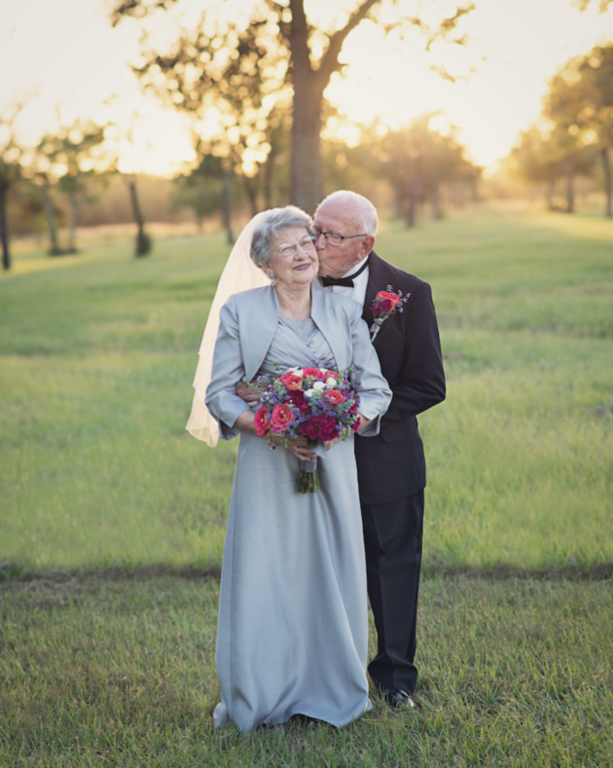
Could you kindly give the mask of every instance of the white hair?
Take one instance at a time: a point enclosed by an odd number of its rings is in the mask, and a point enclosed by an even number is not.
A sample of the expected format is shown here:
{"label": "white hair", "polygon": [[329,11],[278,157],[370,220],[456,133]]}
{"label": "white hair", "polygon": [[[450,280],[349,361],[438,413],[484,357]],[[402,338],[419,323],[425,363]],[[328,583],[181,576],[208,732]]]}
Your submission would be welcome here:
{"label": "white hair", "polygon": [[318,211],[326,202],[334,202],[344,206],[354,211],[361,227],[366,235],[376,236],[378,228],[378,218],[376,209],[372,203],[365,197],[359,194],[349,190],[338,190],[327,196],[318,206]]}
{"label": "white hair", "polygon": [[270,209],[263,214],[253,233],[251,242],[250,255],[253,261],[257,266],[261,267],[269,260],[274,239],[284,230],[297,227],[308,229],[311,223],[310,217],[300,208],[290,205],[283,208]]}

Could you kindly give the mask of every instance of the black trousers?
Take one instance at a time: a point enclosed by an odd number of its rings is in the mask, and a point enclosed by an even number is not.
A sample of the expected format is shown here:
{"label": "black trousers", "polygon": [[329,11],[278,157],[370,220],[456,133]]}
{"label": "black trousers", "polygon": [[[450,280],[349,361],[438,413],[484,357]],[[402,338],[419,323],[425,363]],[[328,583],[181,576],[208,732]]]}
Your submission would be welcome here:
{"label": "black trousers", "polygon": [[401,500],[379,505],[361,505],[366,553],[368,592],[378,636],[378,653],[367,668],[373,680],[388,688],[400,689],[410,693],[414,691],[417,679],[417,669],[413,663],[416,649],[416,626],[423,532],[424,490]]}

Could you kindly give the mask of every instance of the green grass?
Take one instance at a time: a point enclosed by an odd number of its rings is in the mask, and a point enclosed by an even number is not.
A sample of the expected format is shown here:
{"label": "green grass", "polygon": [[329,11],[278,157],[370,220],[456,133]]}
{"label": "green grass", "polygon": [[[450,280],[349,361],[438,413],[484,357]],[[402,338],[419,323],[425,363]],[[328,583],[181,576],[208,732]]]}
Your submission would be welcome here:
{"label": "green grass", "polygon": [[181,766],[215,766],[376,767],[523,766],[537,768],[611,765],[613,750],[613,674],[611,663],[613,628],[610,583],[521,580],[495,581],[443,578],[427,579],[422,589],[419,656],[422,673],[416,697],[418,711],[394,714],[374,695],[374,710],[341,732],[323,723],[292,723],[281,730],[242,736],[233,726],[215,730],[210,714],[220,695],[213,662],[218,582],[163,577],[143,580],[108,580],[95,575],[76,579],[4,583],[0,588],[0,764],[7,768],[22,766]]}
{"label": "green grass", "polygon": [[[218,592],[218,575],[236,450],[235,441],[210,449],[185,434],[200,336],[227,250],[220,236],[159,241],[150,259],[133,260],[130,244],[89,248],[83,256],[50,260],[37,253],[26,255],[22,273],[0,278],[0,748],[0,767],[131,766],[364,766],[368,767],[601,766],[613,764],[613,702],[611,582],[613,543],[611,430],[613,423],[613,223],[595,219],[484,212],[407,231],[395,224],[385,227],[377,243],[380,254],[433,283],[449,382],[447,401],[420,418],[429,464],[425,538],[425,578],[420,597],[418,711],[394,715],[373,695],[374,711],[341,732],[321,723],[293,723],[280,730],[243,736],[232,727],[214,730],[210,713],[220,697],[213,658]],[[516,575],[506,579],[466,578],[465,572]]]}
{"label": "green grass", "polygon": [[[130,244],[92,248],[63,267],[31,253],[32,265],[54,267],[0,279],[0,383],[4,407],[0,415],[0,561],[11,561],[13,570],[155,564],[220,564],[236,443],[209,449],[184,433],[202,328],[227,251],[221,236],[159,241],[150,259],[133,260]],[[425,564],[430,570],[463,566],[540,568],[573,564],[586,567],[613,560],[613,503],[611,432],[613,410],[613,222],[556,215],[482,213],[408,231],[397,225],[384,226],[376,248],[383,256],[431,281],[439,316],[449,384],[447,401],[420,418],[429,464]]]}

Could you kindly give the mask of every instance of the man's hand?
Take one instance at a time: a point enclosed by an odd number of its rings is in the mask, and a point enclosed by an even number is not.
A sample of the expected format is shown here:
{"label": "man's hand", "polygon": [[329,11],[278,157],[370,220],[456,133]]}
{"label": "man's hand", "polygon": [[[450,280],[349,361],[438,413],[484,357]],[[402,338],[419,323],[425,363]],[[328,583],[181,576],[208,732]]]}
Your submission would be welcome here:
{"label": "man's hand", "polygon": [[258,405],[260,400],[260,393],[255,389],[245,382],[240,381],[236,389],[236,395],[245,401],[249,406],[251,408]]}

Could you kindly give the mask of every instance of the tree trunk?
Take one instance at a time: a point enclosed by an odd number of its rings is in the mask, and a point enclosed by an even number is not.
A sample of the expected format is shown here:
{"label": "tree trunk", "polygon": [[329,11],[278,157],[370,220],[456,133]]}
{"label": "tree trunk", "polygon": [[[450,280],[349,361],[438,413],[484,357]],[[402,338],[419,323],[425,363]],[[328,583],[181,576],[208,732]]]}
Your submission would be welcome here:
{"label": "tree trunk", "polygon": [[69,239],[67,253],[77,253],[76,240],[77,214],[77,202],[76,195],[74,192],[69,195]]}
{"label": "tree trunk", "polygon": [[549,211],[553,210],[554,204],[555,181],[556,180],[552,179],[547,182],[546,186],[546,190],[545,194],[548,208]]}
{"label": "tree trunk", "polygon": [[421,171],[419,159],[417,158],[412,161],[412,166],[408,188],[408,206],[406,220],[406,224],[408,228],[414,228],[416,224],[417,214],[417,208],[421,192]]}
{"label": "tree trunk", "polygon": [[251,216],[254,217],[258,213],[257,194],[257,190],[255,180],[244,176],[244,183],[245,189],[249,202],[250,206]]}
{"label": "tree trunk", "polygon": [[145,256],[151,251],[151,241],[144,229],[144,221],[138,199],[136,181],[134,177],[129,177],[128,183],[135,222],[137,223],[138,230],[135,249],[135,257],[141,257]]}
{"label": "tree trunk", "polygon": [[434,220],[440,220],[442,217],[440,206],[440,185],[435,181],[431,194],[431,215]]}
{"label": "tree trunk", "polygon": [[263,176],[264,209],[267,210],[273,207],[273,201],[272,203],[273,193],[274,167],[278,153],[277,151],[276,143],[273,137],[270,143],[271,147],[262,170]]}
{"label": "tree trunk", "polygon": [[291,167],[291,202],[312,215],[323,197],[322,168],[320,139],[323,92],[313,72],[309,68],[306,72],[300,73],[295,71],[294,76]]}
{"label": "tree trunk", "polygon": [[567,201],[566,212],[571,214],[575,212],[574,177],[572,162],[568,161],[566,165],[567,189],[566,195]]}
{"label": "tree trunk", "polygon": [[11,260],[6,215],[6,204],[9,185],[5,179],[0,176],[0,238],[2,245],[2,265],[4,270],[9,270],[11,266]]}
{"label": "tree trunk", "polygon": [[404,189],[399,185],[394,187],[394,197],[395,219],[402,219],[403,215]]}
{"label": "tree trunk", "polygon": [[49,187],[49,183],[45,180],[43,187],[43,193],[45,210],[47,222],[49,239],[49,255],[54,256],[60,255],[62,252],[59,246],[57,236],[57,230],[55,222],[55,213]]}
{"label": "tree trunk", "polygon": [[222,207],[223,225],[227,234],[227,242],[230,246],[234,244],[234,238],[231,226],[231,193],[229,172],[225,170],[224,171],[222,182]]}
{"label": "tree trunk", "polygon": [[601,156],[603,167],[605,187],[606,205],[605,215],[609,218],[613,217],[612,204],[612,177],[608,150],[607,146],[601,148]]}

